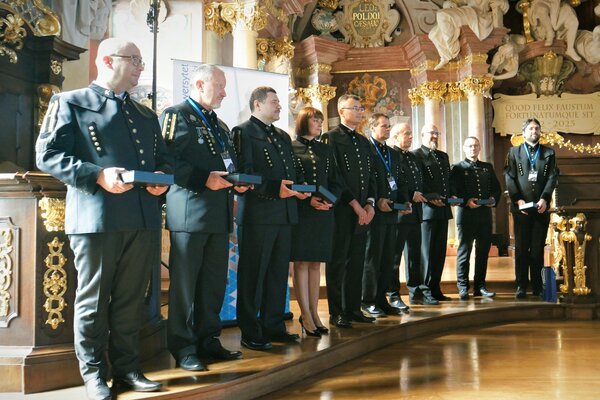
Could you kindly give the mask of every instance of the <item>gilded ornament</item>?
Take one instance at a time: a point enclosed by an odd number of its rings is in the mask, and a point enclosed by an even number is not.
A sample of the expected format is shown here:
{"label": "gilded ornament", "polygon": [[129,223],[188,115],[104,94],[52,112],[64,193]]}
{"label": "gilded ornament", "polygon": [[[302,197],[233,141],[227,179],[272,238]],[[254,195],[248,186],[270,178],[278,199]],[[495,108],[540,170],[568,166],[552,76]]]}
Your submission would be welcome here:
{"label": "gilded ornament", "polygon": [[408,96],[411,103],[411,106],[418,106],[423,104],[424,103],[424,99],[420,91],[420,88],[410,88],[412,89],[408,89]]}
{"label": "gilded ornament", "polygon": [[560,235],[567,229],[567,218],[552,212],[551,216],[552,220],[551,224],[552,234],[553,256],[553,268],[556,274],[562,269],[563,281],[559,288],[562,293],[568,293],[569,289],[569,277],[570,271],[567,264],[565,245]]}
{"label": "gilded ornament", "polygon": [[419,87],[419,92],[423,97],[425,99],[435,100],[439,101],[443,100],[447,90],[447,84],[436,80],[434,81],[430,81],[422,83]]}
{"label": "gilded ornament", "polygon": [[385,80],[379,76],[366,73],[361,77],[357,77],[349,82],[347,92],[356,95],[361,98],[361,102],[365,109],[370,112],[379,99],[386,96],[387,92],[387,84]]}
{"label": "gilded ornament", "polygon": [[524,34],[527,43],[533,42],[534,39],[531,33],[531,26],[528,14],[529,14],[530,0],[519,0],[516,6],[516,10],[523,15],[523,20]]}
{"label": "gilded ornament", "polygon": [[537,96],[543,95],[547,96],[554,95],[561,95],[563,91],[565,81],[571,74],[575,72],[575,65],[571,60],[565,59],[561,56],[551,51],[534,59],[526,62],[520,66],[519,73],[529,82]]}
{"label": "gilded ornament", "polygon": [[9,290],[12,284],[13,262],[11,255],[13,252],[13,236],[11,228],[0,229],[0,318],[7,318],[10,312],[11,296]]}
{"label": "gilded ornament", "polygon": [[355,47],[361,48],[372,47],[381,47],[392,41],[392,37],[400,33],[397,29],[400,23],[400,12],[394,8],[395,4],[394,0],[341,0],[340,4],[343,10],[335,13],[339,28],[339,31],[343,34],[345,41]]}
{"label": "gilded ornament", "polygon": [[42,211],[41,215],[45,227],[48,232],[64,231],[65,207],[65,199],[43,197],[39,202],[39,206]]}
{"label": "gilded ornament", "polygon": [[59,241],[58,237],[54,237],[52,241],[48,244],[49,252],[44,261],[47,268],[44,274],[43,283],[43,290],[46,300],[43,306],[48,315],[47,319],[45,323],[50,325],[53,329],[57,329],[60,324],[65,322],[62,312],[67,305],[64,296],[67,290],[67,274],[63,267],[67,263],[67,259],[62,252],[64,242]]}
{"label": "gilded ornament", "polygon": [[471,64],[487,64],[487,60],[488,56],[487,53],[470,53],[472,54],[468,54],[465,58],[460,61],[462,61],[462,65]]}
{"label": "gilded ornament", "polygon": [[585,260],[586,242],[591,240],[592,238],[585,230],[587,223],[587,219],[583,213],[578,213],[575,217],[569,220],[572,229],[561,233],[560,237],[563,242],[572,243],[574,256],[574,262],[572,266],[574,284],[573,293],[578,296],[591,294],[591,290],[586,285],[586,277],[585,273],[587,269],[585,265]]}
{"label": "gilded ornament", "polygon": [[264,0],[264,6],[268,14],[275,16],[275,18],[281,22],[286,23],[287,23],[288,19],[288,15],[283,9],[278,7],[274,4],[273,0]]}
{"label": "gilded ornament", "polygon": [[465,93],[461,88],[460,82],[449,82],[447,85],[447,90],[445,95],[444,96],[444,102],[448,102],[457,101],[463,100],[465,97]]}
{"label": "gilded ornament", "polygon": [[308,66],[304,68],[295,68],[294,71],[295,76],[301,78],[307,78],[313,75],[324,74],[328,74],[331,72],[332,66],[328,64],[319,63],[315,63]]}
{"label": "gilded ornament", "polygon": [[50,68],[53,74],[56,75],[60,75],[60,74],[62,71],[62,61],[56,60],[52,60],[51,63]]}
{"label": "gilded ornament", "polygon": [[257,38],[257,52],[259,56],[267,62],[273,58],[280,57],[282,56],[288,59],[293,58],[294,52],[294,47],[286,36],[281,38]]}
{"label": "gilded ornament", "polygon": [[267,24],[268,13],[266,11],[265,7],[254,1],[246,2],[240,2],[239,0],[234,3],[221,3],[221,17],[233,27],[239,26],[249,30],[257,32],[263,29]]}
{"label": "gilded ornament", "polygon": [[[556,132],[542,132],[539,143],[551,146],[557,146],[560,148],[564,148],[577,153],[588,154],[597,156],[600,155],[600,142],[593,145],[574,144],[570,140],[566,141],[561,135]],[[514,146],[518,146],[524,143],[524,140],[521,133],[518,133],[511,135],[511,144]]]}
{"label": "gilded ornament", "polygon": [[43,0],[0,0],[0,8],[4,8],[10,12],[20,16],[29,27],[35,36],[59,36],[61,32],[61,25],[58,17],[49,7],[45,5]]}
{"label": "gilded ornament", "polygon": [[483,95],[489,98],[489,91],[493,85],[493,79],[491,75],[483,75],[481,76],[470,76],[466,77],[461,81],[459,81],[460,89],[469,95]]}
{"label": "gilded ornament", "polygon": [[327,8],[334,10],[338,8],[339,4],[339,0],[318,0],[318,4],[320,7]]}
{"label": "gilded ornament", "polygon": [[303,90],[303,96],[307,96],[311,99],[316,99],[320,103],[326,105],[328,101],[334,98],[336,93],[336,87],[325,84],[316,84],[314,85],[309,85],[307,88]]}
{"label": "gilded ornament", "polygon": [[221,39],[228,33],[232,31],[231,25],[223,20],[220,15],[221,13],[221,7],[219,3],[215,3],[211,2],[205,0],[204,5],[204,21],[205,25],[204,29],[208,31],[212,31],[216,33]]}

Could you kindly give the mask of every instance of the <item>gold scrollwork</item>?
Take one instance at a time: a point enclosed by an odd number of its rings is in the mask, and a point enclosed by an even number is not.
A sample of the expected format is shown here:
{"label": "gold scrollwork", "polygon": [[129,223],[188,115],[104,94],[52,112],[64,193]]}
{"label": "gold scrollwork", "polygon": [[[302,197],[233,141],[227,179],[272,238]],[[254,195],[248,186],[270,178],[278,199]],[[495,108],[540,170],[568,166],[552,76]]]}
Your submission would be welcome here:
{"label": "gold scrollwork", "polygon": [[339,0],[318,0],[318,5],[324,8],[327,8],[333,10],[337,9],[339,5]]}
{"label": "gold scrollwork", "polygon": [[9,290],[12,283],[13,261],[10,254],[13,252],[13,235],[11,229],[0,229],[0,239],[1,237],[0,246],[0,317],[4,318],[8,316],[10,312],[10,304],[11,296]]}
{"label": "gold scrollwork", "polygon": [[358,96],[361,98],[361,102],[367,111],[371,111],[373,107],[379,100],[387,95],[387,83],[384,78],[377,75],[373,75],[366,73],[359,77],[358,76],[349,82],[347,92]]}
{"label": "gold scrollwork", "polygon": [[233,27],[240,26],[252,31],[257,32],[263,29],[267,24],[268,14],[264,6],[260,5],[257,1],[241,2],[239,0],[234,3],[221,3],[221,17]]}
{"label": "gold scrollwork", "polygon": [[428,99],[440,101],[444,98],[447,90],[447,84],[436,80],[434,81],[430,81],[422,83],[419,87],[419,91],[424,99]]}
{"label": "gold scrollwork", "polygon": [[278,7],[274,4],[273,0],[265,0],[264,3],[265,8],[270,15],[274,15],[279,22],[287,23],[288,19],[288,15],[283,9]]}
{"label": "gold scrollwork", "polygon": [[493,78],[489,75],[484,75],[480,76],[468,76],[463,79],[460,83],[460,89],[470,95],[482,95],[489,96],[489,91],[493,85]]}
{"label": "gold scrollwork", "polygon": [[574,283],[573,293],[578,296],[591,294],[591,290],[586,285],[586,277],[585,273],[587,269],[585,265],[585,260],[586,242],[592,239],[591,235],[585,232],[587,220],[583,213],[577,213],[575,217],[569,220],[572,229],[568,231],[562,232],[560,236],[562,241],[570,243],[573,243],[574,257],[574,266],[572,264]]}
{"label": "gold scrollwork", "polygon": [[0,0],[0,8],[6,9],[12,13],[16,14],[23,18],[35,36],[59,36],[61,32],[61,25],[58,17],[49,7],[45,5],[43,0]]}
{"label": "gold scrollwork", "polygon": [[329,101],[335,97],[336,91],[336,87],[325,84],[316,84],[314,85],[309,85],[308,88],[301,88],[299,91],[299,95],[305,102],[305,104],[312,104],[313,99],[318,101],[325,107]]}
{"label": "gold scrollwork", "polygon": [[294,52],[294,47],[286,36],[279,38],[257,38],[257,52],[261,58],[267,61],[271,60],[273,58],[282,56],[288,59],[293,58]]}
{"label": "gold scrollwork", "polygon": [[418,87],[416,88],[412,88],[408,90],[408,96],[411,103],[411,106],[418,106],[423,104],[424,103],[424,99],[422,94],[421,93],[419,88]]}
{"label": "gold scrollwork", "polygon": [[462,100],[465,98],[465,94],[463,90],[461,90],[460,82],[449,82],[447,85],[447,89],[446,93],[444,97],[444,102],[449,102]]}
{"label": "gold scrollwork", "polygon": [[48,232],[64,231],[65,209],[65,199],[43,197],[39,202],[39,206],[42,211],[41,215],[45,227]]}
{"label": "gold scrollwork", "polygon": [[27,32],[23,26],[25,23],[24,19],[19,14],[8,14],[5,19],[0,17],[0,55],[5,55],[9,57],[9,63],[17,64],[18,58],[16,51],[22,49],[23,45],[23,39],[27,36]]}
{"label": "gold scrollwork", "polygon": [[529,14],[530,0],[519,0],[516,6],[516,10],[523,15],[523,21],[524,33],[527,43],[533,42],[534,40],[531,33],[531,26],[528,14]]}
{"label": "gold scrollwork", "polygon": [[562,269],[563,281],[559,288],[562,293],[568,293],[569,287],[569,277],[570,271],[567,264],[565,244],[560,235],[567,229],[567,218],[553,213],[552,216],[552,227],[553,233],[552,237],[553,251],[553,269],[557,275]]}
{"label": "gold scrollwork", "polygon": [[63,267],[67,263],[67,259],[62,252],[64,242],[59,241],[58,237],[54,237],[52,241],[48,243],[49,252],[44,261],[47,268],[44,274],[43,283],[43,289],[46,300],[43,307],[46,312],[48,312],[48,317],[45,323],[50,325],[53,329],[57,329],[60,324],[65,322],[62,312],[67,305],[64,296],[67,290],[67,274]]}
{"label": "gold scrollwork", "polygon": [[204,5],[204,12],[205,30],[213,31],[222,39],[226,34],[231,32],[232,28],[230,24],[221,18],[221,7],[220,3],[216,3],[205,0]]}

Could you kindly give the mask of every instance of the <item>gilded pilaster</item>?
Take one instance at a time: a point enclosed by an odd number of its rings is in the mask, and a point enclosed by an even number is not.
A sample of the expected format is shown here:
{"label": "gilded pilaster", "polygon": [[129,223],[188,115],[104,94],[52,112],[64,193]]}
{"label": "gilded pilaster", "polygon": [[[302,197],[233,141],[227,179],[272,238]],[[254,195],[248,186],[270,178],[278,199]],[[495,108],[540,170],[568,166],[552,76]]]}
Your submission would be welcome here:
{"label": "gilded pilaster", "polygon": [[67,290],[67,275],[64,266],[67,262],[67,258],[64,255],[62,250],[65,243],[60,241],[58,237],[54,237],[52,241],[48,243],[49,253],[44,261],[47,269],[44,274],[43,283],[43,289],[46,299],[43,308],[49,314],[45,323],[50,325],[53,329],[57,329],[60,324],[65,322],[62,312],[67,305],[64,296]]}

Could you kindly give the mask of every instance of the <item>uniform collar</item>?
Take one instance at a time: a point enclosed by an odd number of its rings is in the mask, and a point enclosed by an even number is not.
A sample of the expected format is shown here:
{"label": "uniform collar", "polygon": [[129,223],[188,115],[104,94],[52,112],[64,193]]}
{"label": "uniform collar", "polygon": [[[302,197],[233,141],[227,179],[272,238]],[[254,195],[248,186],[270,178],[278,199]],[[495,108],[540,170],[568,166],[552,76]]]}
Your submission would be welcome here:
{"label": "uniform collar", "polygon": [[129,93],[125,92],[120,95],[118,95],[113,91],[107,88],[105,88],[94,82],[92,82],[88,87],[99,95],[110,99],[114,99],[125,100],[129,97]]}

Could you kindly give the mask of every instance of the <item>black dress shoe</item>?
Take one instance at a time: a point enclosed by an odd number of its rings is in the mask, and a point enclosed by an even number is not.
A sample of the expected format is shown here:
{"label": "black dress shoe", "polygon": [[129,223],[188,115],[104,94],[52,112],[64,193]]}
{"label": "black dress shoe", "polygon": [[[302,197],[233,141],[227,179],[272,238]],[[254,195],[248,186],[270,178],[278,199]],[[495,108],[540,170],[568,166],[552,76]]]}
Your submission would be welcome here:
{"label": "black dress shoe", "polygon": [[242,337],[241,341],[241,345],[249,349],[254,350],[261,351],[268,350],[272,348],[272,344],[270,341],[262,340],[253,341]]}
{"label": "black dress shoe", "polygon": [[432,305],[439,305],[439,301],[434,298],[433,296],[429,295],[425,295],[422,297],[415,297],[409,300],[411,304]]}
{"label": "black dress shoe", "polygon": [[345,316],[339,315],[332,315],[330,318],[330,324],[332,324],[339,328],[352,328],[352,324],[350,320],[348,320]]}
{"label": "black dress shoe", "polygon": [[441,293],[431,296],[438,301],[451,301],[452,299],[452,298]]}
{"label": "black dress shoe", "polygon": [[388,305],[382,305],[378,307],[383,311],[385,315],[398,315],[402,313],[402,311],[398,308],[390,306],[392,305],[386,304]]}
{"label": "black dress shoe", "polygon": [[518,299],[525,299],[527,296],[525,291],[521,290],[517,290],[517,292],[515,294],[515,298]]}
{"label": "black dress shoe", "polygon": [[116,385],[128,388],[135,391],[142,392],[151,392],[161,390],[162,384],[158,382],[152,381],[146,378],[141,371],[133,371],[128,373],[123,376],[115,377],[114,381]]}
{"label": "black dress shoe", "polygon": [[330,334],[329,333],[329,329],[324,326],[317,326],[316,328],[317,332],[318,332],[322,335]]}
{"label": "black dress shoe", "polygon": [[241,359],[243,356],[241,351],[237,351],[225,349],[220,343],[215,345],[207,347],[208,348],[203,349],[203,353],[204,353],[211,357],[215,359],[222,360],[232,360]]}
{"label": "black dress shoe", "polygon": [[177,365],[181,368],[188,371],[206,371],[207,369],[205,365],[201,362],[195,354],[189,354],[182,357],[178,360]]}
{"label": "black dress shoe", "polygon": [[301,337],[297,334],[290,333],[283,331],[285,332],[276,333],[267,335],[270,340],[274,342],[289,343],[297,343],[300,338]]}
{"label": "black dress shoe", "polygon": [[473,296],[479,296],[488,297],[490,298],[495,296],[497,294],[494,292],[492,292],[488,290],[484,287],[483,287],[478,290],[475,290],[473,294]]}
{"label": "black dress shoe", "polygon": [[390,296],[389,300],[389,304],[390,306],[398,309],[405,312],[409,310],[409,306],[404,303],[402,299],[398,296]]}
{"label": "black dress shoe", "polygon": [[366,323],[372,323],[377,319],[375,318],[366,316],[360,312],[354,312],[356,313],[351,313],[348,317],[349,320],[353,322]]}
{"label": "black dress shoe", "polygon": [[467,290],[465,289],[461,289],[459,292],[459,299],[462,300],[467,300],[469,299],[469,295]]}
{"label": "black dress shoe", "polygon": [[97,379],[92,379],[85,382],[86,393],[88,400],[111,400],[112,396],[111,391],[107,384],[105,380],[101,378],[95,378]]}

